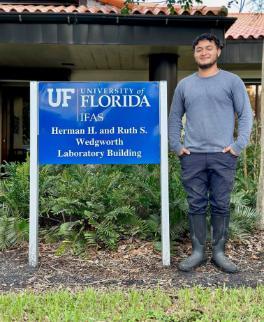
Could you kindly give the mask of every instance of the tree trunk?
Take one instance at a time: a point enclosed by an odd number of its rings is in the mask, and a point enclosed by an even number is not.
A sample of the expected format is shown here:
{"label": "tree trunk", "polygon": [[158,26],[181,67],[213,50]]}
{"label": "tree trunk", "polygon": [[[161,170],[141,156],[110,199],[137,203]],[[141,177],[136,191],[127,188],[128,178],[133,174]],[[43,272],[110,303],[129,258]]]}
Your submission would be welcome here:
{"label": "tree trunk", "polygon": [[261,131],[260,144],[261,148],[260,157],[260,171],[258,188],[257,197],[257,210],[260,214],[260,223],[259,225],[260,229],[264,230],[264,39],[263,41],[262,62],[262,70],[261,83],[262,87],[261,94],[261,116],[260,120],[261,124]]}

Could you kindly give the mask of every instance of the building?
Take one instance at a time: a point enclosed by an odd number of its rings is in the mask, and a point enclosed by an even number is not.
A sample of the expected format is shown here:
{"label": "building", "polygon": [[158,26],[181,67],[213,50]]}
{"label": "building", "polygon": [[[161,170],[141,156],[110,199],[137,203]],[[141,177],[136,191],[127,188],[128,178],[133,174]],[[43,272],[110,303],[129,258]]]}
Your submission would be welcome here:
{"label": "building", "polygon": [[264,14],[243,14],[227,16],[224,8],[199,6],[187,11],[175,6],[175,13],[171,15],[166,5],[149,3],[130,6],[130,15],[122,15],[123,2],[119,0],[64,0],[31,0],[27,1],[11,0],[7,3],[0,0],[0,114],[1,118],[0,127],[1,151],[0,160],[23,160],[29,145],[29,80],[72,81],[130,81],[167,80],[169,104],[177,81],[196,70],[192,55],[191,43],[194,37],[204,32],[212,32],[218,35],[225,45],[219,66],[240,75],[247,85],[253,107],[257,116],[259,115],[260,103],[261,63],[264,33]]}

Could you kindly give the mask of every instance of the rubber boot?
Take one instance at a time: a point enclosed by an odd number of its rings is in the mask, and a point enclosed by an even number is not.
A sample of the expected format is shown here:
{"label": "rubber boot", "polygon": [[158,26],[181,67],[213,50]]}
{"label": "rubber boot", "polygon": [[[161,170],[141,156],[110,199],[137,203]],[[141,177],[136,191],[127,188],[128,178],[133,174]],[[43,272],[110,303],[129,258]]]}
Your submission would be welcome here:
{"label": "rubber boot", "polygon": [[230,260],[225,256],[225,244],[227,239],[229,223],[229,216],[212,216],[211,221],[213,230],[212,259],[212,263],[222,270],[223,271],[229,273],[235,273],[239,271],[238,267]]}
{"label": "rubber boot", "polygon": [[205,254],[206,242],[206,216],[204,215],[189,215],[190,232],[191,236],[192,246],[192,252],[191,256],[190,256],[181,262],[180,263],[178,267],[180,271],[188,272],[192,270],[206,262],[207,259]]}

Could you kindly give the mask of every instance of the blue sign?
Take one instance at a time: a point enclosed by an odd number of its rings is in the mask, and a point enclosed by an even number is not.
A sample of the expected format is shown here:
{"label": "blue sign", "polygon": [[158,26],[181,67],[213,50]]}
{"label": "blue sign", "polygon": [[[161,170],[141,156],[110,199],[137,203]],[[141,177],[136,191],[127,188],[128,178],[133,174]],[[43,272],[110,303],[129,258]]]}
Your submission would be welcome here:
{"label": "blue sign", "polygon": [[129,164],[160,163],[159,106],[159,82],[102,82],[98,83],[90,82],[39,82],[39,164]]}

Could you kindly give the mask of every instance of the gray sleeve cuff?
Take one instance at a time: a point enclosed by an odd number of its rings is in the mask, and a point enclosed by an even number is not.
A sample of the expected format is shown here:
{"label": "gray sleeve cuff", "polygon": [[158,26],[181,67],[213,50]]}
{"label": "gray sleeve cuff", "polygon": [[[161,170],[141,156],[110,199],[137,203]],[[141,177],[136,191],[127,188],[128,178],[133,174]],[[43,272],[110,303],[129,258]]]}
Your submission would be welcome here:
{"label": "gray sleeve cuff", "polygon": [[182,144],[178,144],[173,146],[170,145],[170,149],[173,153],[174,152],[179,156],[183,147],[183,145]]}
{"label": "gray sleeve cuff", "polygon": [[176,154],[179,156],[181,152],[182,148],[183,150],[183,146],[184,145],[181,144],[177,145],[177,146],[175,150]]}
{"label": "gray sleeve cuff", "polygon": [[234,143],[230,145],[232,146],[231,147],[234,152],[238,155],[240,154],[243,149],[238,145],[239,144]]}

